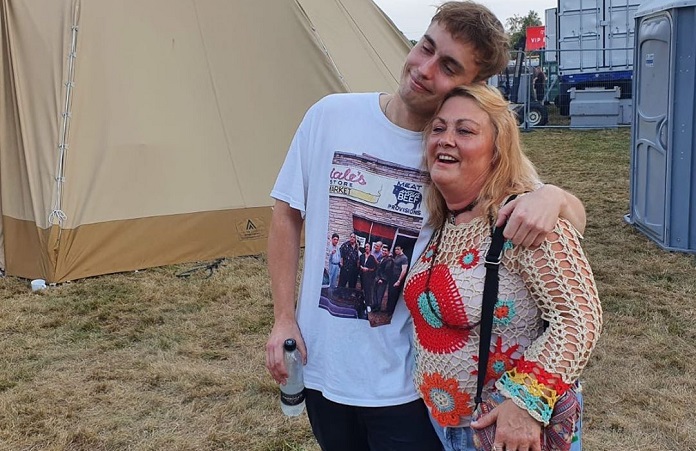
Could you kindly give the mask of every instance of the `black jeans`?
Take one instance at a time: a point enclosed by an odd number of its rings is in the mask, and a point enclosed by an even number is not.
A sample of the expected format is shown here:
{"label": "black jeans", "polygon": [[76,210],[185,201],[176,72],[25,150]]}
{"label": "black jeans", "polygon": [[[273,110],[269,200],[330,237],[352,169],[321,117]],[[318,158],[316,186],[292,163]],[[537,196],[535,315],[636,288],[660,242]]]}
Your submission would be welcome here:
{"label": "black jeans", "polygon": [[384,407],[359,407],[340,404],[327,400],[319,391],[306,389],[306,408],[314,435],[323,451],[442,451],[442,446],[431,424],[426,407],[421,400],[400,405]]}

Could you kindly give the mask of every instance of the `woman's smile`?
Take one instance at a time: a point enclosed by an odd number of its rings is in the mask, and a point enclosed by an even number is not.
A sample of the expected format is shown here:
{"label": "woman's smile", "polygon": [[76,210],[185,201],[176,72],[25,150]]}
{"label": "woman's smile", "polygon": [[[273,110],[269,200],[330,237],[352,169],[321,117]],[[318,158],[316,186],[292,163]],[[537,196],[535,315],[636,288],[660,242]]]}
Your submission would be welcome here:
{"label": "woman's smile", "polygon": [[430,127],[426,142],[427,162],[433,183],[437,186],[449,204],[455,204],[468,200],[473,194],[477,195],[486,176],[490,170],[490,164],[493,158],[495,139],[494,128],[487,113],[478,106],[472,99],[464,97],[452,97],[445,102]]}

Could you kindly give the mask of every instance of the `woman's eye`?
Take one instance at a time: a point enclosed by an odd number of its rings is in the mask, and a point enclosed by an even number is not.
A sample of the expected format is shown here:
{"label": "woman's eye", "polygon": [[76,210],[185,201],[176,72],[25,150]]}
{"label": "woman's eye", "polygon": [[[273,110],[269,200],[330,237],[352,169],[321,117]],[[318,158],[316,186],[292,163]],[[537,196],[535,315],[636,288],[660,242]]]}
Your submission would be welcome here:
{"label": "woman's eye", "polygon": [[444,127],[440,126],[434,126],[432,129],[432,133],[439,133],[443,131],[444,131]]}

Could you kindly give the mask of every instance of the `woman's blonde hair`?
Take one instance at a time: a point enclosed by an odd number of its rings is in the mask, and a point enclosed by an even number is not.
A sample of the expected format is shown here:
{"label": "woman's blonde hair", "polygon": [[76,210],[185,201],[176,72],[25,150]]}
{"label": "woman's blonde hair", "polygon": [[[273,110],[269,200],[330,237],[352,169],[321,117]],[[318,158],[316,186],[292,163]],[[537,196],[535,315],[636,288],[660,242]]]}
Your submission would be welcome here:
{"label": "woman's blonde hair", "polygon": [[[470,98],[488,115],[495,132],[494,151],[489,174],[477,198],[477,203],[487,217],[496,218],[499,205],[510,194],[519,194],[532,190],[540,184],[536,170],[522,150],[516,117],[509,108],[509,104],[497,89],[482,83],[476,83],[471,85],[456,87],[447,94],[440,104],[433,118],[426,126],[423,133],[424,143],[430,133],[434,119],[446,101],[454,97]],[[432,181],[426,189],[426,206],[429,212],[429,224],[438,228],[447,219],[448,211],[444,198]]]}

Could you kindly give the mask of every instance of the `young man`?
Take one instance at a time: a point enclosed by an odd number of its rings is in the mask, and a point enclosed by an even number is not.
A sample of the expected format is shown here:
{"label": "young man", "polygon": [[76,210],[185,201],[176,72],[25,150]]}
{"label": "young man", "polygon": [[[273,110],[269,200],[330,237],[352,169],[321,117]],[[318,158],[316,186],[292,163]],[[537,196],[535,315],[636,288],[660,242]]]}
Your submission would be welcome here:
{"label": "young man", "polygon": [[404,279],[405,280],[409,265],[408,257],[403,252],[402,247],[397,245],[394,249],[394,256],[393,258],[394,264],[389,282],[388,293],[388,298],[386,310],[391,315],[393,313],[398,300],[402,292]]}
{"label": "young man", "polygon": [[[324,451],[426,451],[442,449],[430,425],[426,408],[416,393],[412,379],[411,323],[403,301],[398,301],[390,320],[377,322],[338,316],[319,306],[323,270],[322,265],[329,227],[342,227],[340,233],[379,231],[380,237],[415,236],[411,258],[419,258],[433,231],[423,227],[425,212],[420,207],[426,175],[421,172],[422,141],[420,132],[445,94],[455,86],[482,81],[505,68],[509,57],[507,39],[501,24],[487,8],[471,2],[447,2],[440,7],[422,40],[408,53],[397,93],[389,95],[379,93],[330,95],[311,107],[298,129],[271,195],[276,199],[270,231],[268,253],[275,322],[266,346],[266,366],[276,382],[284,382],[287,376],[283,361],[282,345],[286,338],[294,338],[306,362],[304,371],[307,394],[307,411],[315,436]],[[559,214],[574,223],[579,230],[584,229],[584,210],[578,199],[554,186],[547,185],[508,204],[500,213],[499,223],[510,217],[504,235],[520,246],[538,244],[553,227]],[[306,230],[304,268],[300,295],[295,312],[295,285],[303,223]]]}
{"label": "young man", "polygon": [[328,264],[329,287],[336,288],[338,285],[340,270],[340,263],[341,259],[340,252],[340,247],[338,246],[339,236],[337,233],[333,233],[329,244],[327,248]]}
{"label": "young man", "polygon": [[359,247],[354,233],[350,233],[349,239],[342,244],[340,248],[340,270],[338,286],[343,287],[355,288],[357,283],[359,272]]}
{"label": "young man", "polygon": [[379,265],[377,269],[375,289],[375,302],[373,311],[377,312],[381,311],[381,307],[383,303],[384,294],[388,292],[390,281],[393,277],[394,259],[389,253],[389,249],[387,245],[382,245],[382,256]]}

